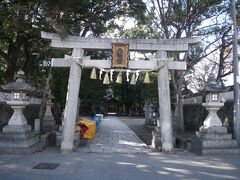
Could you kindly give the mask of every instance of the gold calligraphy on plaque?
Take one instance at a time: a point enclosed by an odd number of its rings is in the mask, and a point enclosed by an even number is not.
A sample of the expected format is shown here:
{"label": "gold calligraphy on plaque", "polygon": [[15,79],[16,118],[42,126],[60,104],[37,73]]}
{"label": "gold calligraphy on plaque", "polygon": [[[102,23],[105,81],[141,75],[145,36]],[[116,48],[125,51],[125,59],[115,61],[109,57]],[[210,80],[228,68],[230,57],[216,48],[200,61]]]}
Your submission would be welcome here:
{"label": "gold calligraphy on plaque", "polygon": [[112,44],[112,68],[128,68],[128,49],[129,45],[127,44]]}

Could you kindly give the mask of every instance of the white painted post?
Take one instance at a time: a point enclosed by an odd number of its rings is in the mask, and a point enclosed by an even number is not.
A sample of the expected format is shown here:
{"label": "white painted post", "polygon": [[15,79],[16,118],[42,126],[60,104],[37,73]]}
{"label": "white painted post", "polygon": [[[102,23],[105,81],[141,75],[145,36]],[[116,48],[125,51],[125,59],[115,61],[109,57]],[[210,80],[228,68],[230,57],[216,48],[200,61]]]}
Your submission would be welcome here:
{"label": "white painted post", "polygon": [[74,49],[73,48],[72,57],[75,60],[71,62],[69,77],[68,84],[68,91],[66,99],[66,105],[65,107],[66,113],[64,113],[64,120],[63,139],[61,145],[61,149],[63,152],[67,152],[72,151],[73,147],[75,129],[75,125],[77,112],[77,108],[79,91],[80,87],[81,75],[82,70],[80,66],[75,62],[74,61],[78,61],[79,59],[83,57],[84,50],[82,49],[76,49],[78,48]]}
{"label": "white painted post", "polygon": [[[168,75],[168,71],[167,60],[168,60],[166,51],[157,51],[156,55],[158,59],[159,58],[166,60],[166,64],[161,67],[158,72],[158,87],[159,103],[160,123],[161,133],[162,151],[166,153],[170,153],[173,152],[173,134],[172,121],[171,112],[170,93],[169,82]],[[160,65],[163,62],[159,62]]]}

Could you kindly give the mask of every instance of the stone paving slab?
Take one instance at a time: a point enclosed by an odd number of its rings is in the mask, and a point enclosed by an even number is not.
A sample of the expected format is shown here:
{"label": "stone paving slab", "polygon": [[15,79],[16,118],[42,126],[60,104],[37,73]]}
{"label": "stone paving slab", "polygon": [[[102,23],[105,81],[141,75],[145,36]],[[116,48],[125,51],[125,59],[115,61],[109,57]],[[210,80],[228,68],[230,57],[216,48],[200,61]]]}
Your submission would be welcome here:
{"label": "stone paving slab", "polygon": [[[85,153],[73,152],[65,154],[60,151],[58,147],[49,147],[43,151],[32,154],[0,154],[0,179],[4,180],[69,180],[76,179],[85,180],[177,180],[181,179],[194,180],[220,180],[224,179],[233,180],[239,180],[240,174],[240,155],[228,156],[197,156],[194,154],[187,152],[175,152],[175,154],[167,155],[159,152],[148,154],[122,154],[114,153],[110,154],[98,153]],[[35,169],[33,168],[41,163],[55,163],[60,164],[57,168],[48,170],[44,169]]]}
{"label": "stone paving slab", "polygon": [[[114,117],[110,116],[105,118],[104,118],[98,130],[94,139],[90,141],[89,140],[88,147],[90,152],[99,153],[147,153],[151,152],[151,150],[132,130],[117,117]],[[82,151],[81,147],[77,150]],[[86,147],[84,148],[85,152],[86,152]]]}

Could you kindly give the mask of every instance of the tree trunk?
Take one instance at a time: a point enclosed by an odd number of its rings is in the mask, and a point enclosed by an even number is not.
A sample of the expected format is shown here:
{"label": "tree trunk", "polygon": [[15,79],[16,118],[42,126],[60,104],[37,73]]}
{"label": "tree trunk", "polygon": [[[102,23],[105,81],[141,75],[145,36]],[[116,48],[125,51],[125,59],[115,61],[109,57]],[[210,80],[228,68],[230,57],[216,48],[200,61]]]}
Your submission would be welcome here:
{"label": "tree trunk", "polygon": [[23,44],[26,40],[27,39],[23,36],[17,36],[15,42],[10,42],[8,47],[7,58],[5,59],[7,64],[6,70],[5,73],[5,78],[7,82],[10,82],[14,80],[14,75],[17,69],[16,64],[21,48]]}
{"label": "tree trunk", "polygon": [[179,84],[177,92],[177,97],[178,115],[179,129],[178,127],[179,132],[183,133],[185,128],[184,129],[184,124],[183,109],[182,98],[182,94],[183,78],[183,73],[181,70],[179,80]]}
{"label": "tree trunk", "polygon": [[222,82],[222,75],[223,77],[225,66],[224,68],[225,58],[226,60],[225,51],[226,49],[229,45],[228,41],[227,43],[227,38],[228,34],[231,29],[231,27],[229,27],[223,34],[221,38],[222,45],[221,46],[219,57],[219,66],[217,75],[216,80],[216,81],[218,84],[221,80]]}
{"label": "tree trunk", "polygon": [[4,77],[5,75],[4,79],[7,81],[5,82],[12,82],[14,79],[14,75],[16,71],[16,61],[15,61],[11,59],[6,59],[7,63],[6,71],[5,72]]}
{"label": "tree trunk", "polygon": [[25,42],[23,48],[25,56],[25,60],[24,64],[22,68],[27,76],[30,72],[32,72],[33,64],[33,58],[34,58],[31,54],[29,50],[29,47],[28,42]]}
{"label": "tree trunk", "polygon": [[[185,129],[184,124],[183,110],[182,95],[183,84],[184,76],[183,71],[176,71],[175,73],[171,73],[172,79],[172,83],[174,95],[176,96],[176,101],[173,102],[175,107],[173,114],[174,126],[174,130],[178,132],[183,133]],[[186,54],[183,60],[184,61],[186,61],[187,56]]]}

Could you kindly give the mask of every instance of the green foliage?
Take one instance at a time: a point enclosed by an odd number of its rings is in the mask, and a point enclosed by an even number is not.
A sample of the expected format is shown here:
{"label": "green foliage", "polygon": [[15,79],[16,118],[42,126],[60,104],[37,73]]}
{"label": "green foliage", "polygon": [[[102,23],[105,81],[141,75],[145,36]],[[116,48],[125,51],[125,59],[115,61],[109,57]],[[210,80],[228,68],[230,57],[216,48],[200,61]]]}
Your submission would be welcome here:
{"label": "green foliage", "polygon": [[[49,51],[45,41],[40,38],[40,31],[58,32],[63,40],[68,35],[86,36],[90,35],[95,36],[99,36],[112,29],[118,28],[115,19],[124,16],[140,18],[145,8],[145,4],[140,0],[132,1],[130,0],[125,3],[119,0],[115,1],[105,0],[99,0],[89,1],[85,0],[81,1],[77,0],[46,0],[42,1],[36,0],[26,0],[22,1],[8,0],[0,1],[0,59],[2,59],[4,75],[3,81],[12,81],[14,73],[21,67],[25,72],[31,76],[31,73],[39,71],[41,67],[38,56],[46,60],[50,57],[54,57],[54,51]],[[39,54],[37,56],[32,54]]]}
{"label": "green foliage", "polygon": [[[149,72],[150,82],[152,83],[148,84],[144,84],[143,82],[142,88],[142,96],[143,96],[145,101],[152,101],[150,102],[154,103],[158,101],[158,90],[157,73],[155,72]],[[144,79],[145,74],[140,74],[140,79],[142,83]]]}
{"label": "green foliage", "polygon": [[114,98],[118,100],[120,103],[130,105],[128,106],[134,105],[143,106],[146,100],[147,101],[156,102],[158,98],[157,81],[157,77],[156,73],[152,72],[153,73],[149,73],[151,82],[150,84],[144,84],[143,82],[145,74],[146,73],[140,73],[138,80],[135,85],[128,84],[130,83],[126,81],[126,75],[127,74],[123,73],[123,84],[112,83],[111,86],[112,91],[113,89],[114,94]]}
{"label": "green foliage", "polygon": [[139,82],[136,83],[136,85],[130,85],[129,82],[126,81],[126,73],[124,73],[122,74],[123,82],[122,84],[118,84],[113,82],[111,85],[111,89],[113,90],[113,94],[114,98],[118,100],[119,102],[123,104],[128,104],[126,105],[130,106],[135,103],[136,103],[138,98],[141,98],[141,91]]}
{"label": "green foliage", "polygon": [[91,70],[89,69],[84,69],[82,73],[80,92],[80,97],[81,101],[83,101],[87,103],[93,104],[94,103],[99,103],[102,101],[105,94],[105,90],[106,86],[98,79],[94,80],[89,78],[91,77],[90,76]]}
{"label": "green foliage", "polygon": [[[50,29],[44,18],[42,18],[42,7],[41,9],[42,2],[37,0],[29,1],[9,1],[5,0],[0,2],[0,18],[1,16],[0,25],[0,58],[4,60],[5,72],[5,76],[3,81],[12,81],[14,73],[19,69],[23,69],[28,76],[38,73],[41,68],[36,62],[38,62],[38,57],[41,57],[45,59],[49,59],[47,57],[49,50],[46,49],[46,42],[43,42],[40,37],[40,31],[43,30]],[[36,54],[39,54],[37,58]]]}
{"label": "green foliage", "polygon": [[87,113],[91,113],[93,109],[95,106],[100,104],[104,100],[103,97],[105,96],[105,92],[107,88],[107,86],[102,83],[103,82],[98,79],[95,80],[91,79],[90,78],[91,69],[84,69],[82,73],[80,90],[80,94],[81,108],[82,112]]}
{"label": "green foliage", "polygon": [[4,80],[5,64],[4,61],[1,57],[0,60],[0,84],[3,84]]}
{"label": "green foliage", "polygon": [[69,70],[69,68],[55,68],[57,69],[53,69],[53,78],[51,83],[52,87],[51,86],[52,92],[57,100],[61,105],[62,110],[65,106],[66,97],[68,84]]}
{"label": "green foliage", "polygon": [[133,28],[127,29],[123,31],[120,32],[120,36],[122,37],[129,38],[146,39],[159,39],[161,36],[161,32],[159,28],[153,22],[151,18],[152,18],[150,14],[146,13],[144,13],[138,20],[136,24]]}
{"label": "green foliage", "polygon": [[45,7],[45,12],[49,22],[53,26],[55,30],[59,32],[63,29],[67,30],[68,34],[73,35],[78,35],[85,36],[91,34],[94,36],[99,36],[107,31],[111,30],[113,28],[117,28],[117,25],[114,19],[123,16],[127,16],[131,17],[140,18],[145,8],[145,4],[140,0],[133,1],[129,0],[128,2],[124,3],[119,0],[115,1],[107,0],[97,0],[91,1],[85,0],[81,1],[73,0],[68,1],[62,0],[47,0]]}

